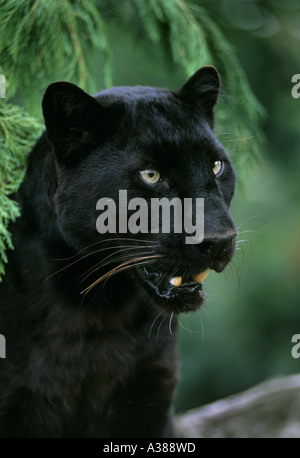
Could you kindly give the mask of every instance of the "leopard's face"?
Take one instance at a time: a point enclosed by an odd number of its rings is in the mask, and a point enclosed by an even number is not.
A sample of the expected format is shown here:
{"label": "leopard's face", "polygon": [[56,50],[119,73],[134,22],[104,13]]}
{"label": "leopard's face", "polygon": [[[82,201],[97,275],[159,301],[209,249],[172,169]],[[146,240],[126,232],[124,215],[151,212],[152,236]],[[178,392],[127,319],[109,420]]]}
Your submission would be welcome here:
{"label": "leopard's face", "polygon": [[[89,261],[90,266],[85,275],[83,289],[85,293],[98,286],[109,288],[111,277],[118,275],[136,281],[167,314],[198,309],[205,299],[203,284],[211,269],[221,272],[231,260],[235,250],[236,229],[228,210],[235,188],[235,174],[229,157],[214,135],[212,109],[217,99],[219,79],[214,69],[208,67],[200,70],[176,93],[161,89],[145,88],[118,88],[103,92],[93,98],[68,83],[54,83],[46,93],[43,106],[49,138],[53,144],[59,173],[59,187],[55,197],[58,225],[65,240],[84,259],[85,269]],[[161,201],[178,203],[178,214],[171,205],[165,214],[160,208],[154,219],[153,204]],[[54,116],[58,106],[67,113],[60,126]],[[185,203],[190,202],[190,212],[185,221]]]}

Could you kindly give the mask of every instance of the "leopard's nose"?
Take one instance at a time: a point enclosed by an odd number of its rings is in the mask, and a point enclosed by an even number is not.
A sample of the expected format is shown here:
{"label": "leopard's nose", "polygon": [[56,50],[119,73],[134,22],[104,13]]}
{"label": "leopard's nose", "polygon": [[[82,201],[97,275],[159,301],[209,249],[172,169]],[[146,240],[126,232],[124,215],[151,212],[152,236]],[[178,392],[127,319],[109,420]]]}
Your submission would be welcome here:
{"label": "leopard's nose", "polygon": [[235,245],[235,241],[237,233],[235,231],[229,233],[205,237],[202,243],[199,245],[203,253],[208,255],[215,259],[224,257],[228,254],[234,249]]}

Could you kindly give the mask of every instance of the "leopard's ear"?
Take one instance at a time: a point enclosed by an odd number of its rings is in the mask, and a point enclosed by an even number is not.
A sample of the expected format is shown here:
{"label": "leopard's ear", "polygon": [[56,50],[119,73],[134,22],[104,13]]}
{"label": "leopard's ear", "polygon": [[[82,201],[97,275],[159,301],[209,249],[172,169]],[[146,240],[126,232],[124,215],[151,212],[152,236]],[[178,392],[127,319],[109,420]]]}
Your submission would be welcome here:
{"label": "leopard's ear", "polygon": [[218,71],[212,66],[204,66],[194,73],[178,92],[181,98],[191,105],[196,111],[203,113],[208,120],[211,126],[213,127],[214,116],[213,115],[213,108],[217,101],[220,88],[220,77]]}
{"label": "leopard's ear", "polygon": [[56,82],[49,85],[43,97],[42,106],[49,141],[53,144],[55,153],[57,160],[66,163],[73,163],[86,152],[96,145],[101,134],[101,120],[105,117],[103,113],[104,109],[96,100],[74,84],[67,82]]}

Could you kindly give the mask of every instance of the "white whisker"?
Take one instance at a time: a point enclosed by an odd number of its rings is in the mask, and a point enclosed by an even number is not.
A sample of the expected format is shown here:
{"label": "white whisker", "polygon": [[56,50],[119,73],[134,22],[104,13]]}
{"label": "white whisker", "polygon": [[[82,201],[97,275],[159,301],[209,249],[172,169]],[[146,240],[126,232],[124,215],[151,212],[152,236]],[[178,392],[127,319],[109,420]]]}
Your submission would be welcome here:
{"label": "white whisker", "polygon": [[174,313],[174,312],[173,310],[170,316],[169,323],[169,327],[170,335],[174,335],[172,333],[172,329],[171,324],[172,326],[172,320]]}

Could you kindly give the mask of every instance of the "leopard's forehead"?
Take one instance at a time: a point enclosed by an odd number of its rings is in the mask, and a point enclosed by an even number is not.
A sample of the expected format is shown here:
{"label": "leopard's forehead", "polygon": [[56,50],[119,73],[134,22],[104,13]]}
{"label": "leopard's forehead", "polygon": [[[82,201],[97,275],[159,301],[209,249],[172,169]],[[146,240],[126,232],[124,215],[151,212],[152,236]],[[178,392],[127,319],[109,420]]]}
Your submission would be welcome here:
{"label": "leopard's forehead", "polygon": [[167,89],[144,86],[136,86],[132,87],[125,86],[121,87],[115,87],[98,93],[95,97],[99,104],[106,107],[113,106],[117,106],[121,108],[119,111],[120,115],[123,119],[122,124],[125,127],[127,135],[130,130],[134,136],[141,130],[145,133],[156,136],[158,140],[166,136],[176,138],[187,135],[191,138],[195,135],[200,135],[196,131],[202,124],[206,129],[207,121],[199,110],[195,110],[182,98],[178,92],[174,92]]}
{"label": "leopard's forehead", "polygon": [[102,104],[109,105],[107,104],[121,103],[128,104],[148,102],[157,102],[167,100],[171,98],[173,93],[167,89],[151,87],[147,86],[139,86],[126,86],[114,87],[97,93],[94,97]]}
{"label": "leopard's forehead", "polygon": [[220,147],[216,138],[206,118],[200,110],[196,110],[181,97],[178,92],[173,92],[167,89],[144,86],[137,86],[133,87],[123,86],[102,91],[95,96],[96,100],[102,105],[107,106],[120,105],[125,109],[120,111],[122,120],[118,125],[115,134],[122,145],[122,138],[125,145],[130,145],[129,150],[133,153],[137,151],[143,151],[144,156],[147,151],[151,151],[151,158],[155,158],[161,162],[165,159],[169,164],[170,158],[175,164],[177,155],[181,162],[183,156],[186,157],[195,151],[204,151]]}
{"label": "leopard's forehead", "polygon": [[136,86],[132,87],[125,86],[121,87],[115,87],[98,93],[95,97],[98,102],[103,106],[107,107],[112,106],[117,106],[121,108],[120,110],[130,123],[153,122],[162,122],[163,119],[176,122],[177,117],[180,125],[185,118],[181,119],[183,114],[188,106],[181,98],[178,94],[167,89],[144,86]]}

